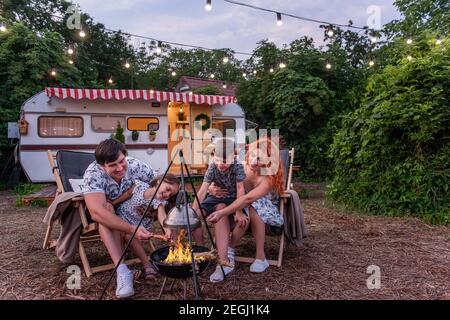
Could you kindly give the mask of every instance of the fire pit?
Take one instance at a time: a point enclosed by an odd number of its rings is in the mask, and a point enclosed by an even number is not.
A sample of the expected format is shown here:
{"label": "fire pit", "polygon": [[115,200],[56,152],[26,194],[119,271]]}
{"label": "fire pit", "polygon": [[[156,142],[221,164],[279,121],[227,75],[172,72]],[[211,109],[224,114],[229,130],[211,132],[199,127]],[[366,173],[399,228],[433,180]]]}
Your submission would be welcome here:
{"label": "fire pit", "polygon": [[[160,274],[166,277],[180,279],[185,279],[193,276],[192,269],[192,264],[189,256],[189,261],[185,263],[168,263],[163,261],[168,257],[171,246],[166,246],[155,250],[150,256],[151,261]],[[200,261],[196,260],[196,265],[198,269],[196,274],[200,274],[207,268],[210,259],[204,259]],[[208,252],[210,251],[207,247],[193,245],[194,254],[197,253]]]}

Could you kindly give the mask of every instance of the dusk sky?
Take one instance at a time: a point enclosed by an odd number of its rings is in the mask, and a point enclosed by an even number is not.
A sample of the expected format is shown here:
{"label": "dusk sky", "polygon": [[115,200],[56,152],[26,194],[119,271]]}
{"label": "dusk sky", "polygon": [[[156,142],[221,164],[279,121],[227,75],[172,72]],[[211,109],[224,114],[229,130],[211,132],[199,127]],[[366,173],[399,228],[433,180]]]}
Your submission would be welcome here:
{"label": "dusk sky", "polygon": [[[169,41],[178,42],[213,48],[230,48],[236,51],[252,52],[259,40],[268,39],[281,46],[306,35],[314,38],[316,45],[321,45],[323,32],[317,23],[302,21],[292,18],[283,16],[283,23],[281,27],[276,25],[276,17],[274,13],[260,11],[230,4],[221,0],[212,0],[213,10],[208,12],[204,9],[206,0],[116,0],[106,2],[102,0],[79,0],[74,2],[79,4],[83,12],[87,12],[97,21],[103,23],[109,28]],[[393,0],[291,0],[239,0],[242,2],[265,8],[301,16],[338,23],[345,24],[351,19],[355,25],[362,26],[368,24],[369,15],[366,10],[373,5],[380,7],[380,23],[383,24],[401,17],[393,5]],[[132,38],[131,43],[137,46],[140,41]]]}

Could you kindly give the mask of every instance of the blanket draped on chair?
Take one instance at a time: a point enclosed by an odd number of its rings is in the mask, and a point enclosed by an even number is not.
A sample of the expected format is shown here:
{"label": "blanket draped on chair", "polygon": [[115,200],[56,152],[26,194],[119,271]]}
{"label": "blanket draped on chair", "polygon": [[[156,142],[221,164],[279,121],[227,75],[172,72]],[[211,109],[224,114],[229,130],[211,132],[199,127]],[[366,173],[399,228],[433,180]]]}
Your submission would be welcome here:
{"label": "blanket draped on chair", "polygon": [[286,190],[285,192],[290,195],[290,201],[288,201],[288,207],[286,213],[286,220],[284,223],[284,227],[285,237],[290,243],[295,244],[298,248],[302,243],[304,238],[306,237],[307,233],[306,227],[304,219],[304,214],[303,210],[298,193],[294,190]]}
{"label": "blanket draped on chair", "polygon": [[75,192],[64,192],[57,196],[49,207],[43,221],[44,223],[48,224],[57,219],[61,225],[61,231],[56,244],[55,252],[59,260],[64,263],[73,263],[77,251],[81,233],[82,231],[82,222],[77,210],[72,204],[72,198],[82,195],[81,193]]}

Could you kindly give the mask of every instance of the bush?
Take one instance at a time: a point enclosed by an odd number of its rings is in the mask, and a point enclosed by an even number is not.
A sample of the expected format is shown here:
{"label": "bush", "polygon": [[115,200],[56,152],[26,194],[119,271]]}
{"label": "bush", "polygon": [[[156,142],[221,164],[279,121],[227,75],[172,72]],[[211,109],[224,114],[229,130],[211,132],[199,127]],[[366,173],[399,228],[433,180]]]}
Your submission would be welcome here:
{"label": "bush", "polygon": [[449,195],[450,172],[449,120],[450,70],[449,37],[440,46],[436,46],[429,36],[417,41],[412,53],[413,59],[408,61],[405,53],[404,58],[399,60],[397,65],[391,65],[370,78],[361,108],[348,114],[343,121],[342,127],[335,136],[330,152],[335,166],[335,176],[328,190],[328,195],[333,199],[366,211],[394,215],[409,215],[420,216],[431,222],[450,225],[450,199]]}

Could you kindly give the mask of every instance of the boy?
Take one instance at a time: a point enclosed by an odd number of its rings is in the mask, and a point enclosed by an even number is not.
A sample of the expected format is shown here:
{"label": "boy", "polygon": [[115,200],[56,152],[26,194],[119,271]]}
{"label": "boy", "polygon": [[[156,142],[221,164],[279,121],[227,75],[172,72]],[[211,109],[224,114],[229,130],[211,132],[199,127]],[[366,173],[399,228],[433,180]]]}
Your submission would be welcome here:
{"label": "boy", "polygon": [[[211,215],[214,211],[219,210],[231,204],[237,197],[245,196],[244,182],[246,175],[243,165],[236,160],[236,153],[234,140],[229,138],[221,138],[216,140],[213,156],[213,160],[209,165],[202,184],[198,193],[198,199],[201,203],[200,207],[207,216]],[[216,222],[215,234],[219,258],[222,264],[231,266],[224,266],[225,275],[234,270],[234,249],[228,247],[228,242],[230,231],[236,224],[241,225],[246,225],[243,222],[248,220],[247,216],[240,210],[233,215],[226,216]],[[211,183],[228,190],[228,196],[221,198],[206,194]],[[193,205],[193,209],[200,213],[198,203],[195,201]],[[219,266],[218,271],[222,272]]]}

